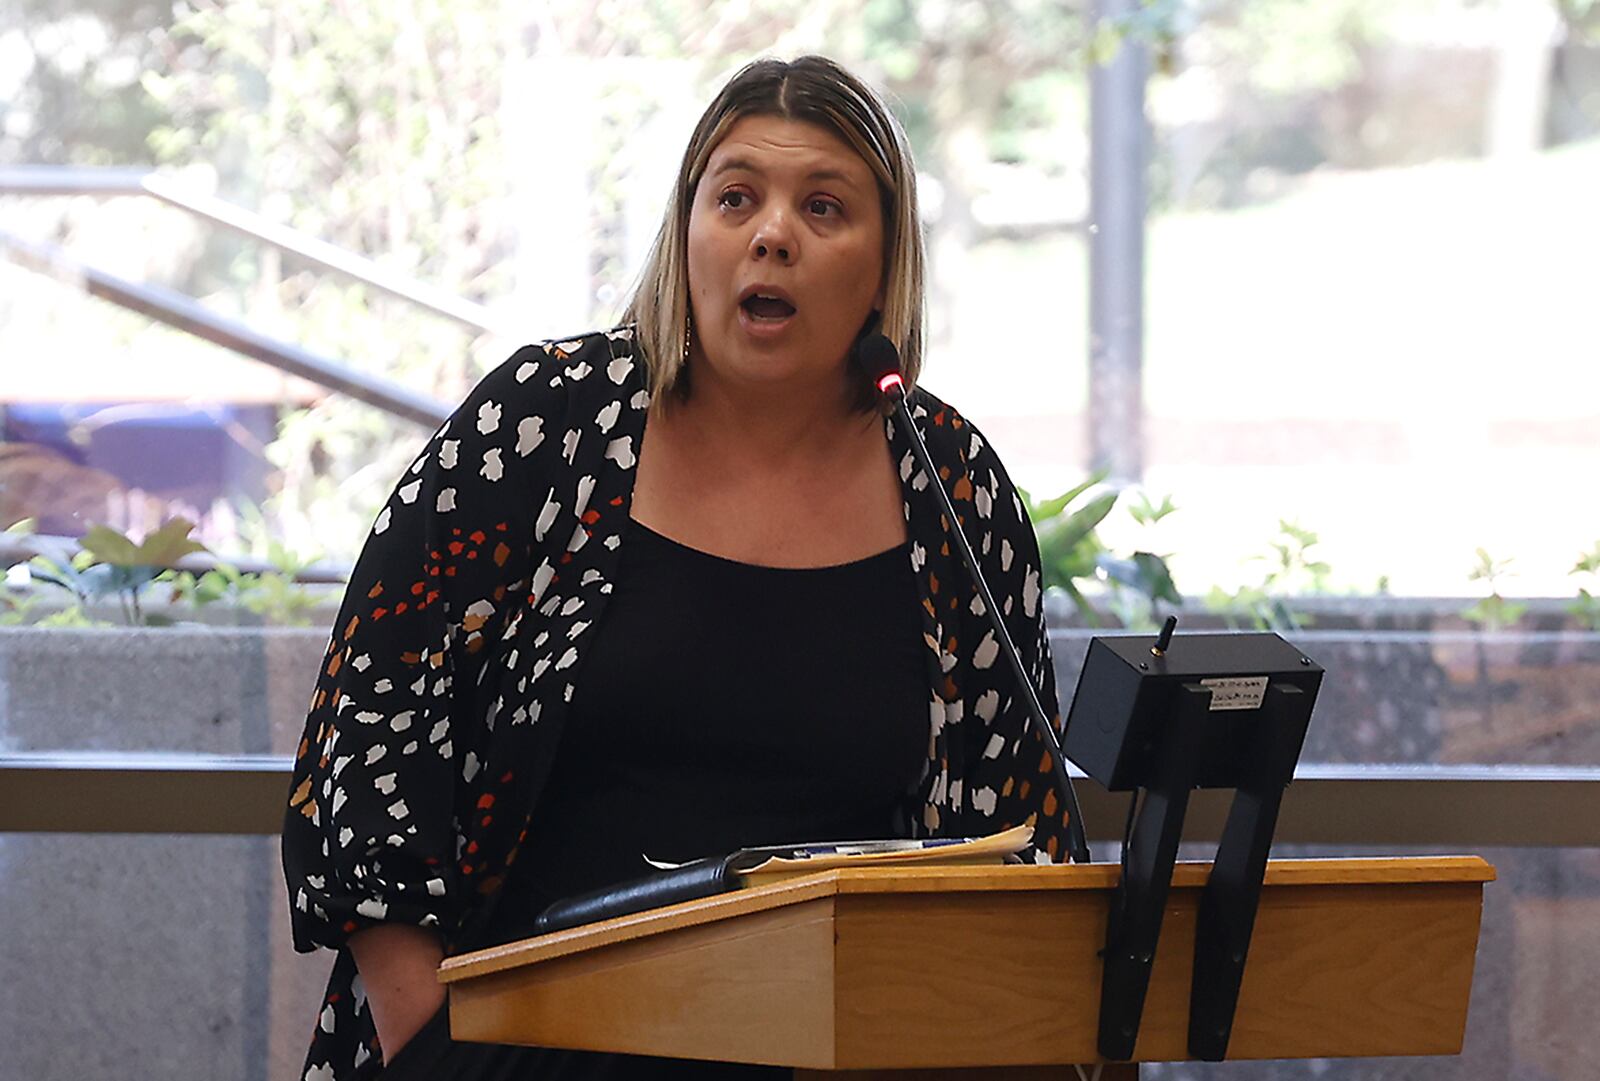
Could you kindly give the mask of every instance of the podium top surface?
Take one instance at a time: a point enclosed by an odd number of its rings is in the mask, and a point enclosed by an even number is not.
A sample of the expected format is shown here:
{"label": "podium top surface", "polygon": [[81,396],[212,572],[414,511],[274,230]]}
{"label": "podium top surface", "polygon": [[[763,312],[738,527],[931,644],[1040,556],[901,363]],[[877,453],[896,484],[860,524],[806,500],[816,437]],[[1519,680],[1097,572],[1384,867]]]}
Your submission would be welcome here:
{"label": "podium top surface", "polygon": [[[439,980],[448,985],[510,969],[684,928],[713,923],[834,896],[886,894],[1112,890],[1121,876],[1118,863],[1040,865],[1017,865],[968,867],[865,867],[820,872],[608,920],[447,958],[440,967]],[[1495,880],[1494,867],[1476,856],[1275,860],[1268,863],[1263,888],[1484,883]],[[1205,885],[1211,865],[1205,862],[1177,863],[1172,880],[1173,890],[1198,889]]]}

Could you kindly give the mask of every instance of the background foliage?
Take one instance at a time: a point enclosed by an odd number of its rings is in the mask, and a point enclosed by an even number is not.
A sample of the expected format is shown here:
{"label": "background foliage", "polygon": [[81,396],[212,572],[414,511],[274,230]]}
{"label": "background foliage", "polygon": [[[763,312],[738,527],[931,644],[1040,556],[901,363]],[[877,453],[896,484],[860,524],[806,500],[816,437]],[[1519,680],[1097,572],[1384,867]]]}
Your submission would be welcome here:
{"label": "background foliage", "polygon": [[[1547,115],[1537,118],[1553,143],[1600,132],[1600,110],[1585,78],[1600,12],[1590,0],[1516,4],[1487,0],[1151,0],[1123,22],[1091,26],[1086,3],[827,0],[799,7],[770,0],[558,0],[538,6],[487,0],[148,2],[141,0],[13,0],[0,6],[0,162],[163,165],[230,200],[450,292],[495,305],[513,326],[540,302],[520,280],[519,253],[534,252],[582,279],[588,325],[613,319],[627,291],[636,245],[643,132],[673,109],[661,85],[698,104],[735,64],[761,52],[829,51],[889,91],[919,155],[933,257],[933,349],[962,351],[950,321],[969,295],[991,288],[996,261],[1076,294],[1080,280],[1038,255],[1060,238],[1082,244],[1086,64],[1132,38],[1152,46],[1153,200],[1157,206],[1198,209],[1270,204],[1316,173],[1478,152],[1478,133],[1455,117],[1427,140],[1360,105],[1401,54],[1411,63],[1438,50],[1415,29],[1444,15],[1469,28],[1524,11],[1549,11],[1556,34]],[[451,401],[516,343],[462,328],[214,230],[199,232],[193,254],[164,252],[179,287],[260,328]],[[422,433],[331,396],[284,412],[267,454],[273,467],[266,531],[237,539],[262,555],[268,534],[295,550],[347,557]],[[528,174],[579,173],[586,197],[585,241],[574,250],[544,251],[518,186]],[[580,148],[543,144],[529,161],[516,144],[528,121],[582,100],[595,109],[595,135]],[[585,85],[543,101],[517,97],[517,70],[565,58],[581,62]],[[1161,597],[1151,563],[1113,558],[1096,566],[1093,582],[1142,580]],[[1106,527],[1111,550],[1150,553],[1124,537],[1138,522],[1118,515]],[[1266,575],[1263,588],[1325,589],[1331,580]],[[69,241],[82,215],[74,204],[51,227]],[[1067,311],[1053,333],[1077,334]]]}

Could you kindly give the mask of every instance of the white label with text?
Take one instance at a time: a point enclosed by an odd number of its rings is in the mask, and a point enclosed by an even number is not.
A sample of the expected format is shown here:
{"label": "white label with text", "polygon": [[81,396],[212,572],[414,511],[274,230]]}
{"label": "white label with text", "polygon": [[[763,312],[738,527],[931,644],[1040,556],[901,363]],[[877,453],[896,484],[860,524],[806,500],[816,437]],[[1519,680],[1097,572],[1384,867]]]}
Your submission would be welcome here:
{"label": "white label with text", "polygon": [[1210,711],[1232,710],[1253,710],[1259,708],[1262,704],[1268,683],[1268,676],[1256,677],[1221,677],[1202,679],[1201,684],[1212,691]]}

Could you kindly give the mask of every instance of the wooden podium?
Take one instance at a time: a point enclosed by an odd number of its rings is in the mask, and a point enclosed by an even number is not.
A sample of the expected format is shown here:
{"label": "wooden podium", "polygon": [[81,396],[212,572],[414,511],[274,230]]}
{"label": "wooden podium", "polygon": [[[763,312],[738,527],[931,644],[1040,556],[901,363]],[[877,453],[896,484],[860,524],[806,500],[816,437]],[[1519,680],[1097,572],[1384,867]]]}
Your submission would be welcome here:
{"label": "wooden podium", "polygon": [[[1096,1037],[1108,903],[1120,870],[1113,864],[841,870],[746,889],[450,958],[441,966],[455,1039],[785,1065],[847,1077],[983,1079],[1079,1077],[1074,1064],[1097,1064]],[[1393,859],[1280,860],[1269,863],[1229,1048],[1228,1059],[1454,1054],[1462,1048],[1485,884],[1495,870],[1479,857]],[[1184,1060],[1196,910],[1209,864],[1177,865],[1135,1053],[1137,1061]],[[1137,1077],[1137,1065],[1116,1064],[1102,1071],[1102,1080]]]}

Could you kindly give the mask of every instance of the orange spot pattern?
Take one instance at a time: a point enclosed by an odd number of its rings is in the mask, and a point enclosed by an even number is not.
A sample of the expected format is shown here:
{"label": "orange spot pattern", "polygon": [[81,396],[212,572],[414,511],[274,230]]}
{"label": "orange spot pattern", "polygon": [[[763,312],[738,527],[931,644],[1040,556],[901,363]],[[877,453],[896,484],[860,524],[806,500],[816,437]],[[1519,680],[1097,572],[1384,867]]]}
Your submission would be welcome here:
{"label": "orange spot pattern", "polygon": [[[365,598],[361,604],[348,603],[340,644],[327,653],[306,734],[297,748],[291,819],[306,823],[319,814],[316,797],[334,765],[317,749],[332,746],[331,728],[352,725],[335,753],[346,762],[349,749],[366,739],[414,740],[418,729],[395,738],[382,723],[360,730],[351,719],[368,710],[393,713],[394,707],[370,702],[366,688],[386,676],[402,699],[405,687],[417,683],[417,666],[440,672],[447,662],[433,624],[418,618],[446,599],[450,621],[466,632],[456,638],[457,662],[468,652],[480,658],[453,671],[455,687],[499,658],[497,631],[513,613],[533,630],[516,638],[523,645],[539,630],[559,628],[525,611],[519,601],[536,604],[525,587],[534,569],[547,558],[562,568],[551,580],[552,588],[592,568],[608,578],[604,544],[586,544],[578,557],[559,549],[567,537],[552,533],[545,549],[536,548],[527,516],[514,522],[473,515],[474,493],[460,487],[456,512],[433,520],[446,534],[426,549],[426,558],[378,560],[385,573],[351,595]],[[929,780],[966,781],[939,789],[973,792],[985,763],[966,760],[981,743],[970,738],[977,700],[998,688],[1003,702],[1014,702],[1005,665],[977,671],[965,651],[987,631],[987,621],[970,613],[972,590],[943,533],[946,524],[928,495],[905,489],[911,508],[911,532],[925,559],[917,574],[932,689],[946,704],[965,704],[966,710],[951,710],[933,745]],[[522,770],[505,770],[506,746],[497,742],[512,726],[501,726],[490,741],[481,733],[452,733],[458,761],[469,747],[483,759],[481,773],[466,782],[466,809],[457,804],[464,835],[444,857],[418,852],[430,868],[454,864],[460,878],[451,897],[489,895],[499,889],[528,832],[527,811],[534,794],[518,788]],[[1018,761],[1005,754],[989,761],[997,772],[988,778],[1000,802],[991,826],[1031,819],[1039,826],[1038,844],[1055,859],[1063,848],[1055,822],[1066,817],[1049,778],[1013,769],[1043,751],[1015,704],[999,720],[1023,729],[1005,731],[1007,748],[1023,744]],[[970,509],[976,491],[972,475],[963,467],[969,440],[952,436],[966,427],[960,415],[934,401],[934,410],[923,419],[924,432],[944,464],[937,472],[951,484],[957,504]],[[983,538],[976,530],[994,530],[992,550],[1005,538],[1020,555],[1009,575],[994,575],[997,594],[1016,597],[1033,549],[1024,524],[1001,522],[1011,505],[998,464],[981,449],[977,460],[1002,481],[995,500],[995,522],[963,512],[962,521],[973,523],[975,546]],[[620,535],[627,520],[627,492],[617,492],[619,471],[608,468],[580,522],[587,539],[604,540]],[[346,1046],[337,1081],[347,1081],[350,1041],[361,1040],[375,1050],[375,1039],[346,1011],[326,1043]],[[559,731],[549,720],[560,715],[561,681],[548,681],[542,731]],[[475,416],[452,428],[461,440],[460,460],[468,461]],[[963,822],[959,807],[946,805],[930,809],[944,828]],[[343,907],[327,925],[347,934],[363,924],[363,918],[345,919]],[[1028,648],[1037,649],[1038,634],[1019,622],[1012,632]],[[430,710],[435,678],[417,686]],[[615,390],[623,404],[639,389],[632,384]],[[544,355],[564,362],[567,352],[550,345]],[[382,544],[406,537],[402,529],[390,528]],[[327,998],[349,1011],[340,987]],[[612,390],[609,381],[591,378],[584,386]],[[347,688],[358,708],[340,710]],[[1040,774],[1053,772],[1048,757],[1041,755]],[[941,652],[955,661],[948,671],[939,665]],[[908,448],[897,441],[893,449],[898,461]],[[381,831],[394,828],[385,818],[377,817]],[[348,784],[352,804],[359,796],[355,784]],[[596,620],[592,605],[579,618]],[[360,774],[359,761],[345,780]],[[495,498],[516,494],[495,489]],[[502,433],[515,426],[505,417]],[[349,663],[357,654],[371,661]],[[411,800],[413,809],[431,800]],[[465,612],[477,604],[470,623]],[[483,616],[484,600],[493,608]]]}

